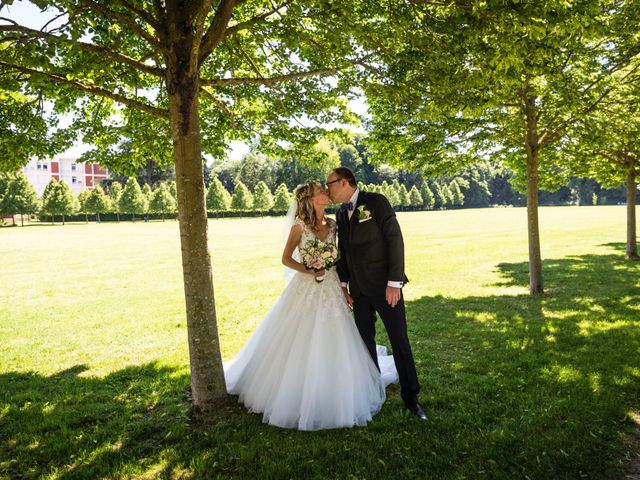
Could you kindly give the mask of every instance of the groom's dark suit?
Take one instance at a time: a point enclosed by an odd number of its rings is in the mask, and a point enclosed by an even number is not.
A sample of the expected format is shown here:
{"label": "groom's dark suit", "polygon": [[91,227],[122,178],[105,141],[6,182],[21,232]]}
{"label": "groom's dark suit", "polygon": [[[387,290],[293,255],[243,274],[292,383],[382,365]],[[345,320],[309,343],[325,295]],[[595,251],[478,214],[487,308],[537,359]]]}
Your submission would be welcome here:
{"label": "groom's dark suit", "polygon": [[393,209],[386,198],[380,194],[360,191],[350,220],[346,210],[340,210],[337,215],[338,233],[340,256],[337,269],[341,282],[349,284],[349,290],[354,300],[354,315],[357,328],[374,361],[378,365],[376,352],[375,331],[376,312],[380,315],[388,334],[392,346],[394,359],[400,380],[402,397],[407,401],[414,400],[420,388],[407,332],[404,301],[402,294],[397,305],[393,308],[387,303],[385,294],[388,281],[407,283],[404,271],[404,247],[402,234]]}

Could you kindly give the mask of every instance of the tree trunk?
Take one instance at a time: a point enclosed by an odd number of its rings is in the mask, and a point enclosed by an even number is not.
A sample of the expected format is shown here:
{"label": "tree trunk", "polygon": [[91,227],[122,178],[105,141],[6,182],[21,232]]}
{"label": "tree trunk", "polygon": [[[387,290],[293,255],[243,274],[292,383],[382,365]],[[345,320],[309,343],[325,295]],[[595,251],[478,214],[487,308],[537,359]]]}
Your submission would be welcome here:
{"label": "tree trunk", "polygon": [[96,214],[97,218],[97,223],[100,223],[101,219],[100,221],[100,212],[99,212]]}
{"label": "tree trunk", "polygon": [[62,218],[62,225],[65,225],[65,217],[63,213]]}
{"label": "tree trunk", "polygon": [[636,260],[640,258],[638,254],[636,234],[636,179],[635,166],[633,163],[628,174],[626,183],[627,225],[627,232],[626,255],[627,258]]}
{"label": "tree trunk", "polygon": [[191,373],[191,383],[192,399],[195,406],[202,410],[211,410],[227,395],[217,330],[211,262],[208,246],[208,227],[205,200],[205,189],[203,176],[199,122],[198,99],[199,82],[197,74],[190,75],[179,71],[169,75],[168,83],[170,119],[173,140],[178,204],[178,216],[180,233]]}
{"label": "tree trunk", "polygon": [[538,214],[538,187],[537,154],[527,159],[527,220],[528,230],[529,264],[530,294],[543,293],[542,263],[541,256]]}
{"label": "tree trunk", "polygon": [[24,222],[23,215],[21,212],[20,216],[21,214],[21,225],[22,227],[24,226]]}
{"label": "tree trunk", "polygon": [[538,216],[538,158],[540,146],[537,125],[536,97],[526,92],[523,99],[523,108],[525,116],[525,148],[527,155],[526,175],[527,179],[527,213],[529,261],[530,294],[536,294],[543,293],[542,261],[541,259],[540,238]]}

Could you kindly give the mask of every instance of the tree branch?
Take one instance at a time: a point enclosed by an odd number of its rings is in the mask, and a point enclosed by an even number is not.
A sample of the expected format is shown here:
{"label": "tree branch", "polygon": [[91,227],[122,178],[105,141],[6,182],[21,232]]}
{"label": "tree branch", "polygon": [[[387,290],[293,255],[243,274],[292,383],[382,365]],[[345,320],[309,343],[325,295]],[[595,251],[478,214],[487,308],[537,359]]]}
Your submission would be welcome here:
{"label": "tree branch", "polygon": [[107,8],[99,4],[93,0],[80,0],[81,3],[93,11],[111,19],[116,20],[124,24],[139,35],[157,49],[164,52],[165,50],[161,43],[137,24],[135,22],[131,17],[123,13],[120,13]]}
{"label": "tree branch", "polygon": [[248,20],[234,25],[228,28],[224,34],[224,38],[234,35],[240,31],[249,28],[254,25],[261,22],[265,21],[268,17],[279,12],[283,8],[290,4],[294,0],[286,0],[286,1],[270,10],[256,16]]}
{"label": "tree branch", "polygon": [[52,23],[53,23],[58,20],[58,19],[67,15],[67,12],[64,12],[56,16],[47,22],[40,30],[42,31],[46,31],[46,28]]}
{"label": "tree branch", "polygon": [[63,75],[49,72],[45,72],[26,67],[5,62],[0,60],[0,65],[27,74],[45,77],[60,83],[71,85],[81,90],[91,94],[112,99],[127,106],[150,114],[159,117],[169,119],[169,110],[155,107],[139,101],[97,86],[85,84],[77,80],[72,80]]}
{"label": "tree branch", "polygon": [[[85,50],[101,54],[118,61],[155,76],[163,78],[165,73],[164,69],[146,64],[140,61],[109,49],[109,48],[93,44],[72,40],[46,32],[37,30],[22,26],[0,25],[0,32],[12,32],[23,33],[30,38],[35,38],[50,39],[69,44],[73,46],[77,46]],[[1,21],[5,18],[0,18]]]}
{"label": "tree branch", "polygon": [[247,61],[250,65],[252,69],[256,74],[259,78],[264,78],[264,76],[255,62],[247,53],[241,46],[239,40],[238,42],[236,37],[236,41],[237,47],[241,53],[241,54]]}
{"label": "tree branch", "polygon": [[263,85],[270,86],[283,81],[289,81],[321,75],[329,75],[337,73],[338,69],[319,69],[303,72],[299,72],[271,77],[261,78],[240,78],[218,79],[202,79],[201,84],[205,86],[210,86],[217,87],[233,85]]}
{"label": "tree branch", "polygon": [[166,12],[163,5],[162,4],[161,0],[153,0],[153,3],[156,14],[161,22],[161,24],[166,14]]}
{"label": "tree branch", "polygon": [[[576,115],[572,115],[570,118],[563,122],[552,132],[548,131],[540,136],[540,145],[546,144],[563,134],[565,129],[574,122],[576,121]],[[605,90],[596,100],[586,107],[579,113],[582,117],[595,109],[615,88],[612,87]],[[640,63],[635,66],[620,79],[620,82],[622,82],[640,68]],[[595,82],[590,85],[586,91],[591,88],[597,82]],[[598,81],[605,77],[603,76]]]}
{"label": "tree branch", "polygon": [[121,0],[122,5],[133,12],[137,15],[155,30],[157,31],[160,29],[160,25],[157,19],[155,18],[148,12],[135,6],[130,2],[126,0]]}
{"label": "tree branch", "polygon": [[168,38],[167,17],[165,8],[163,4],[162,0],[153,0],[153,6],[157,22],[158,22],[158,28],[156,32],[161,42],[161,43],[168,44]]}
{"label": "tree branch", "polygon": [[[195,30],[195,34],[198,38],[199,42],[203,41],[204,36],[203,34],[205,22],[210,10],[212,6],[213,0],[205,0],[199,7],[196,15]],[[198,43],[197,47],[199,50],[200,43]]]}
{"label": "tree branch", "polygon": [[232,111],[228,108],[226,104],[216,96],[205,88],[201,86],[200,90],[206,97],[210,99],[228,116],[229,116],[233,121],[235,117]]}
{"label": "tree branch", "polygon": [[198,59],[200,66],[204,61],[224,38],[225,34],[225,30],[231,17],[235,4],[235,0],[221,0],[212,22],[200,43]]}

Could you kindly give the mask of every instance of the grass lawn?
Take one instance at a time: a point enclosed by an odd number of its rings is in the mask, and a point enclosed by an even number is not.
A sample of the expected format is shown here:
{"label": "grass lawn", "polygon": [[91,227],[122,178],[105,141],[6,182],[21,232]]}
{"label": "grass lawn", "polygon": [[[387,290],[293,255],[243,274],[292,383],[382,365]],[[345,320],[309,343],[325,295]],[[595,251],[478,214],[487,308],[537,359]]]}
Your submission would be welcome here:
{"label": "grass lawn", "polygon": [[[411,280],[405,289],[409,328],[422,387],[421,401],[431,420],[420,423],[404,411],[397,386],[390,386],[386,404],[368,427],[315,432],[284,430],[263,425],[259,414],[249,414],[233,398],[213,416],[198,416],[190,409],[188,355],[177,222],[38,225],[0,230],[0,478],[164,478],[525,479],[621,479],[638,465],[640,437],[640,264],[624,260],[625,206],[610,207],[548,207],[540,209],[545,297],[529,297],[525,210],[513,208],[405,213],[398,214],[405,235],[407,274]],[[230,359],[238,351],[284,287],[281,264],[282,218],[211,220],[210,235],[219,330],[224,359]],[[379,322],[379,343],[387,342]]]}

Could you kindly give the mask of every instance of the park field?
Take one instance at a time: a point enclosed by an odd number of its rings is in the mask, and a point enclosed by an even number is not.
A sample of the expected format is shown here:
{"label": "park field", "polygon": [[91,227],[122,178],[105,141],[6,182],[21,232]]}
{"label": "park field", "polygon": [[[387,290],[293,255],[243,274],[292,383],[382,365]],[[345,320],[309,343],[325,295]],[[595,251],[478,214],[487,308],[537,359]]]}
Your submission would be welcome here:
{"label": "park field", "polygon": [[[422,388],[421,401],[430,421],[418,422],[403,409],[397,384],[388,388],[386,405],[367,427],[315,432],[284,430],[262,424],[260,415],[246,412],[233,397],[213,415],[202,416],[190,409],[187,337],[177,222],[36,224],[0,230],[0,478],[209,478],[472,479],[618,479],[640,474],[640,263],[624,260],[625,206],[542,207],[539,214],[546,295],[529,296],[526,213],[521,207],[399,213],[405,240],[407,284],[405,291],[409,328]],[[283,289],[284,279],[280,258],[284,235],[282,218],[211,219],[209,229],[221,350],[226,361],[235,355]],[[379,344],[387,341],[379,322]]]}

